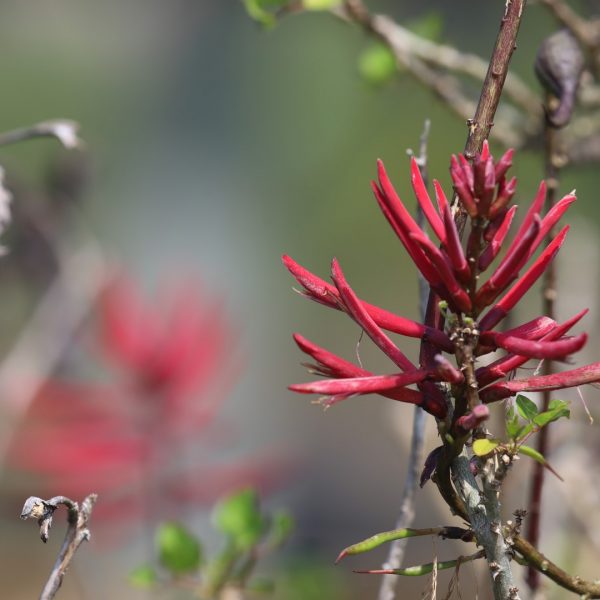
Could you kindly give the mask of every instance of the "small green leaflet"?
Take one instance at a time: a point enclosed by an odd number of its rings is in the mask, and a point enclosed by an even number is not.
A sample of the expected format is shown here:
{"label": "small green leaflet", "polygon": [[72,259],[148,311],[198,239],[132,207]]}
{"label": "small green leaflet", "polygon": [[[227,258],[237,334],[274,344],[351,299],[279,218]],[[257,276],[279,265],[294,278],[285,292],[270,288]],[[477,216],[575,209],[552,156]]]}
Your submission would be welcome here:
{"label": "small green leaflet", "polygon": [[556,476],[560,481],[565,481],[554,469],[546,460],[543,455],[536,450],[530,447],[525,445],[521,445],[518,450],[519,454],[522,454],[531,458],[537,462],[541,464]]}
{"label": "small green leaflet", "polygon": [[527,421],[532,421],[538,414],[538,409],[536,404],[530,399],[523,395],[519,394],[516,399],[516,403],[517,409],[521,417]]}
{"label": "small green leaflet", "polygon": [[515,440],[519,437],[521,432],[526,426],[521,425],[518,415],[516,414],[513,406],[510,406],[507,412],[506,417],[506,429],[507,435],[511,440]]}
{"label": "small green leaflet", "polygon": [[478,439],[474,441],[472,447],[473,451],[476,456],[483,457],[488,455],[492,453],[500,444],[500,440],[490,439],[485,439]]}
{"label": "small green leaflet", "polygon": [[[536,405],[530,399],[522,395],[518,395],[516,401],[517,415],[513,406],[509,408],[506,415],[506,430],[508,438],[517,442],[524,439],[530,434],[537,431],[552,422],[564,417],[569,418],[570,414],[569,404],[561,400],[552,400],[549,404],[548,410],[543,412],[539,413]],[[519,420],[519,415],[528,422],[522,425]]]}
{"label": "small green leaflet", "polygon": [[398,67],[394,56],[388,47],[380,43],[375,43],[363,50],[358,59],[358,69],[360,74],[367,83],[376,86],[386,84],[396,73]]}

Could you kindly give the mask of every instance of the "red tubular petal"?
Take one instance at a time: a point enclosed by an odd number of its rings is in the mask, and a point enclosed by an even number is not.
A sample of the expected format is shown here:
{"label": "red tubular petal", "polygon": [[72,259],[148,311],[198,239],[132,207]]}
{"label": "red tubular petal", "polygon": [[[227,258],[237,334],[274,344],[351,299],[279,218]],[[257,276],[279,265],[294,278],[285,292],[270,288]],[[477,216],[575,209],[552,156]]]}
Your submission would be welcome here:
{"label": "red tubular petal", "polygon": [[475,194],[479,201],[478,206],[479,214],[483,216],[487,216],[494,196],[496,186],[495,173],[493,161],[491,157],[486,160],[475,161],[474,171],[475,179],[474,189]]}
{"label": "red tubular petal", "polygon": [[463,434],[472,430],[479,426],[482,422],[488,419],[490,415],[488,407],[482,404],[474,407],[472,411],[456,420],[455,427],[458,431],[458,432]]}
{"label": "red tubular petal", "polygon": [[494,219],[495,220],[489,221],[483,232],[483,238],[485,242],[490,242],[493,238],[502,224],[504,220],[507,213],[507,209],[503,209]]}
{"label": "red tubular petal", "polygon": [[[381,210],[399,238],[416,266],[433,288],[440,285],[441,281],[432,265],[427,257],[413,239],[409,237],[409,232],[420,232],[421,230],[415,224],[415,228],[407,228],[406,223],[402,222],[403,214],[406,210],[401,203],[394,202],[380,190],[376,183],[372,181],[372,187]],[[401,205],[402,211],[398,210]]]}
{"label": "red tubular petal", "polygon": [[441,420],[447,416],[447,401],[445,395],[433,381],[425,380],[418,385],[418,386],[423,395],[423,399],[420,405],[423,409]]}
{"label": "red tubular petal", "polygon": [[507,182],[501,182],[497,196],[495,201],[490,208],[488,216],[489,220],[494,220],[509,203],[514,195],[516,188],[517,180],[515,176]]}
{"label": "red tubular petal", "polygon": [[479,271],[485,271],[498,254],[507,235],[517,209],[517,205],[513,205],[506,213],[502,223],[495,233],[492,239],[480,257],[479,262]]}
{"label": "red tubular petal", "polygon": [[[406,318],[402,317],[376,306],[361,300],[362,305],[377,324],[384,329],[402,335],[415,338],[426,338],[440,348],[448,352],[453,352],[453,346],[447,335],[440,330],[426,326]],[[328,306],[339,310],[339,293],[334,286],[321,279],[294,261],[291,257],[284,255],[281,260],[293,276],[306,290],[310,298]]]}
{"label": "red tubular petal", "polygon": [[483,141],[482,150],[480,156],[480,160],[485,161],[489,158],[491,158],[491,156],[489,148],[489,143],[487,139]]}
{"label": "red tubular petal", "polygon": [[471,272],[464,254],[458,233],[448,205],[446,202],[443,212],[443,221],[446,232],[446,241],[445,248],[454,271],[460,280],[464,283],[470,282]]}
{"label": "red tubular petal", "polygon": [[[328,376],[343,378],[370,377],[374,374],[343,359],[311,342],[299,334],[294,334],[294,339],[301,350],[315,359],[319,364],[324,366],[323,373],[328,371]],[[408,401],[414,404],[420,404],[423,398],[421,393],[414,390],[399,390],[395,391],[382,392],[381,395],[394,400],[403,401]]]}
{"label": "red tubular petal", "polygon": [[555,341],[539,341],[527,340],[517,337],[500,334],[496,339],[498,347],[508,351],[528,358],[557,360],[562,359],[571,354],[580,350],[585,344],[588,337],[586,333],[582,333],[576,336]]}
{"label": "red tubular petal", "polygon": [[411,160],[411,180],[413,189],[419,203],[424,214],[431,226],[435,234],[443,244],[445,241],[445,230],[441,219],[435,210],[422,177],[417,161],[413,157]]}
{"label": "red tubular petal", "polygon": [[499,338],[503,336],[518,337],[522,339],[533,340],[537,340],[551,331],[556,327],[555,321],[547,316],[541,316],[519,326],[503,332],[485,331],[481,333],[479,340],[480,344],[488,346],[496,346]]}
{"label": "red tubular petal", "polygon": [[472,186],[469,184],[464,172],[453,154],[451,161],[451,166],[450,171],[453,182],[454,188],[464,208],[471,217],[476,217],[478,213],[477,205],[472,193]]}
{"label": "red tubular petal", "polygon": [[437,371],[443,380],[453,384],[461,384],[464,380],[464,376],[462,372],[451,364],[443,355],[437,354],[434,359],[435,366]]}
{"label": "red tubular petal", "polygon": [[414,371],[416,368],[411,362],[383,331],[377,325],[348,284],[336,259],[332,260],[332,278],[340,294],[341,299],[350,314],[379,348],[399,367],[404,371]]}
{"label": "red tubular petal", "polygon": [[423,233],[418,234],[410,233],[411,237],[417,241],[422,247],[424,251],[431,259],[450,295],[449,297],[445,298],[449,303],[454,304],[463,312],[468,313],[471,309],[471,302],[467,293],[463,290],[453,274],[450,261]]}
{"label": "red tubular petal", "polygon": [[[476,374],[480,389],[496,380],[504,377],[509,373],[527,362],[529,357],[520,355],[510,354],[484,367],[477,369]],[[552,330],[540,338],[544,341],[553,341],[559,339],[573,327],[589,310],[585,309],[570,319],[561,324],[554,326]]]}
{"label": "red tubular petal", "polygon": [[576,200],[576,196],[572,195],[567,195],[554,205],[547,214],[542,221],[538,236],[532,245],[529,256],[533,254],[539,245],[548,234],[554,226],[562,217],[570,205]]}
{"label": "red tubular petal", "polygon": [[508,149],[500,159],[496,163],[495,171],[495,175],[496,181],[500,181],[501,178],[505,175],[508,170],[512,165],[512,158],[514,153],[514,149]]}
{"label": "red tubular petal", "polygon": [[352,377],[370,376],[371,373],[336,355],[315,344],[296,332],[293,336],[295,342],[302,351],[312,357],[321,365],[325,366],[331,377],[332,376],[345,378]]}
{"label": "red tubular petal", "polygon": [[480,322],[480,329],[484,331],[492,328],[499,323],[518,302],[537,280],[546,269],[557,253],[564,242],[569,226],[565,226],[556,237],[546,248],[526,272],[500,301],[486,313]]}
{"label": "red tubular petal", "polygon": [[372,376],[340,379],[330,379],[320,380],[303,384],[294,384],[289,386],[290,391],[307,394],[315,393],[330,396],[378,393],[396,391],[400,388],[417,383],[423,380],[427,377],[428,373],[422,370],[416,370],[409,373],[405,373],[392,375],[376,375]]}
{"label": "red tubular petal", "polygon": [[438,181],[434,179],[433,182],[439,213],[444,216],[445,209],[449,204],[446,196]]}
{"label": "red tubular petal", "polygon": [[461,169],[464,175],[464,179],[467,183],[470,190],[474,190],[474,174],[472,166],[463,154],[459,154],[458,157],[460,164]]}
{"label": "red tubular petal", "polygon": [[536,216],[539,216],[544,204],[546,196],[546,182],[542,179],[535,197],[515,237],[515,241],[525,234],[529,229]]}
{"label": "red tubular petal", "polygon": [[600,361],[586,366],[571,370],[553,374],[520,379],[494,384],[486,388],[480,392],[480,397],[483,402],[488,403],[512,396],[520,392],[533,391],[548,391],[575,387],[600,381]]}
{"label": "red tubular petal", "polygon": [[482,308],[490,304],[512,281],[518,277],[519,271],[525,262],[527,261],[529,250],[533,241],[537,237],[540,226],[540,222],[539,215],[535,217],[527,232],[514,242],[509,249],[507,254],[490,278],[478,291],[475,300],[476,307]]}
{"label": "red tubular petal", "polygon": [[306,291],[310,298],[333,308],[339,309],[339,295],[334,286],[323,280],[306,269],[287,255],[282,255],[282,261],[284,265],[296,280]]}
{"label": "red tubular petal", "polygon": [[390,181],[382,161],[378,159],[377,163],[378,171],[378,176],[381,187],[382,194],[387,201],[386,204],[396,219],[399,226],[407,233],[412,231],[417,232],[421,230],[407,209],[406,209]]}

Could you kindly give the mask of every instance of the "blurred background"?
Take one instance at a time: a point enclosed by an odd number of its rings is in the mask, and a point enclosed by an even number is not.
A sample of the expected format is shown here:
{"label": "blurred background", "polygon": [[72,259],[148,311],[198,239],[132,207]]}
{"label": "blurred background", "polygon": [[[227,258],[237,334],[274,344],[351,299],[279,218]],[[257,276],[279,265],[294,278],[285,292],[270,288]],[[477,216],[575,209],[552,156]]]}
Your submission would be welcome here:
{"label": "blurred background", "polygon": [[[449,155],[463,150],[466,126],[407,73],[378,88],[361,78],[357,62],[370,41],[359,30],[320,13],[289,17],[273,30],[265,31],[249,18],[240,2],[171,0],[77,2],[73,0],[7,1],[2,4],[0,70],[3,74],[1,131],[57,117],[79,121],[84,150],[67,152],[51,139],[0,148],[0,160],[13,193],[13,220],[3,238],[8,254],[0,263],[2,459],[0,566],[4,597],[18,599],[37,597],[63,536],[64,516],[59,515],[47,547],[39,542],[35,525],[17,520],[25,497],[100,492],[91,543],[82,547],[64,583],[63,598],[132,598],[149,594],[130,587],[129,572],[151,558],[155,524],[174,517],[202,537],[209,555],[220,543],[210,524],[210,506],[224,493],[249,485],[256,487],[267,510],[288,509],[296,521],[296,531],[287,546],[257,569],[277,579],[276,599],[374,598],[378,578],[351,574],[351,568],[376,568],[387,548],[332,567],[341,548],[395,524],[404,475],[413,409],[378,397],[354,398],[326,412],[286,390],[287,384],[309,380],[290,334],[296,331],[351,360],[361,335],[348,318],[299,298],[279,258],[285,252],[324,278],[336,255],[355,289],[374,303],[417,320],[416,272],[374,203],[369,186],[378,156],[383,159],[401,196],[413,208],[406,149],[417,147],[424,120],[430,118],[429,170],[449,190]],[[542,549],[566,567],[592,579],[600,552],[599,478],[594,462],[600,448],[597,424],[590,425],[578,396],[563,395],[573,401],[572,419],[554,427],[551,462],[567,481],[548,480]],[[582,326],[592,337],[577,363],[598,359],[599,226],[598,175],[594,165],[565,170],[560,192],[577,188],[579,199],[566,220],[574,227],[559,261],[559,318],[585,307],[592,309]],[[488,58],[498,29],[500,3],[423,1],[369,3],[405,24],[435,14],[443,41]],[[543,8],[533,4],[527,11],[512,68],[536,88],[532,65],[538,44],[555,26]],[[544,172],[540,153],[524,149],[514,162],[522,204],[531,199]],[[453,523],[432,484],[418,492],[416,527]],[[407,565],[455,557],[465,547],[421,538],[410,543]],[[522,459],[509,477],[506,514],[526,504],[530,466]],[[474,597],[473,573],[482,599],[487,592],[486,578],[470,566],[463,569],[465,597]],[[360,353],[380,373],[390,368],[363,339]],[[402,597],[418,597],[428,584],[425,578],[401,583]],[[533,293],[517,318],[521,322],[539,313],[539,296]],[[592,414],[598,416],[599,391],[589,387],[582,391]],[[427,448],[435,445],[434,423],[429,423]],[[439,589],[444,589],[451,575],[440,574]]]}

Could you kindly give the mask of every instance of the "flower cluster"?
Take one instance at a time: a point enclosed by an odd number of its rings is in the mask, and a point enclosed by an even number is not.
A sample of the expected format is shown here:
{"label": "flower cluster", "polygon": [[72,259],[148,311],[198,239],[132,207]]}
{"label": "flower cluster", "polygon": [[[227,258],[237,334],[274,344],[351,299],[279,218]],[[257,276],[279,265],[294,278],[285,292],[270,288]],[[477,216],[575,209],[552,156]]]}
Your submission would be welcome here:
{"label": "flower cluster", "polygon": [[[313,274],[287,256],[282,257],[284,264],[302,287],[305,296],[329,307],[346,312],[398,368],[399,373],[376,375],[316,345],[298,334],[293,337],[301,350],[313,358],[312,372],[327,377],[319,381],[289,386],[295,392],[320,394],[324,405],[329,406],[357,394],[377,393],[388,398],[417,405],[442,420],[449,413],[446,391],[451,389],[453,398],[466,396],[467,387],[475,388],[484,404],[512,396],[519,392],[568,388],[600,380],[600,363],[554,374],[513,379],[511,374],[530,359],[562,360],[581,349],[587,338],[585,333],[573,336],[566,335],[587,311],[583,311],[561,324],[543,316],[503,332],[495,329],[546,270],[564,242],[569,227],[565,225],[535,259],[535,253],[575,199],[574,193],[563,197],[545,216],[541,217],[547,187],[543,181],[511,243],[505,242],[517,208],[512,202],[517,179],[506,177],[514,155],[510,149],[496,162],[491,155],[487,143],[471,164],[463,155],[452,157],[450,171],[456,195],[470,221],[470,229],[464,248],[447,198],[438,182],[433,181],[437,208],[431,200],[415,159],[411,163],[412,186],[421,209],[437,239],[433,240],[419,227],[396,193],[382,162],[378,161],[378,182],[372,182],[373,191],[382,212],[432,291],[425,322],[421,323],[402,317],[360,299],[348,283],[337,260],[332,263],[332,285]],[[468,432],[488,416],[485,406],[472,407],[454,413],[453,429]],[[474,371],[475,381],[465,381],[464,349],[467,344],[472,351],[472,360],[500,349],[506,355]],[[411,361],[385,331],[422,340],[418,365]],[[494,268],[486,279],[482,275],[494,264]],[[446,355],[457,357],[456,367]]]}

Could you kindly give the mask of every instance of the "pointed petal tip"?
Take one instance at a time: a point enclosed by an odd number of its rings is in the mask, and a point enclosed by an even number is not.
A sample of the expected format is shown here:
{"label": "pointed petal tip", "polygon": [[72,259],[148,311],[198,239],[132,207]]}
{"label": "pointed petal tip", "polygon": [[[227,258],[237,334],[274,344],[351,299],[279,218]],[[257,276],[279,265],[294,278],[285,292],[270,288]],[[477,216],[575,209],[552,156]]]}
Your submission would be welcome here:
{"label": "pointed petal tip", "polygon": [[348,554],[345,548],[344,550],[342,550],[336,559],[334,563],[336,565],[340,563]]}

